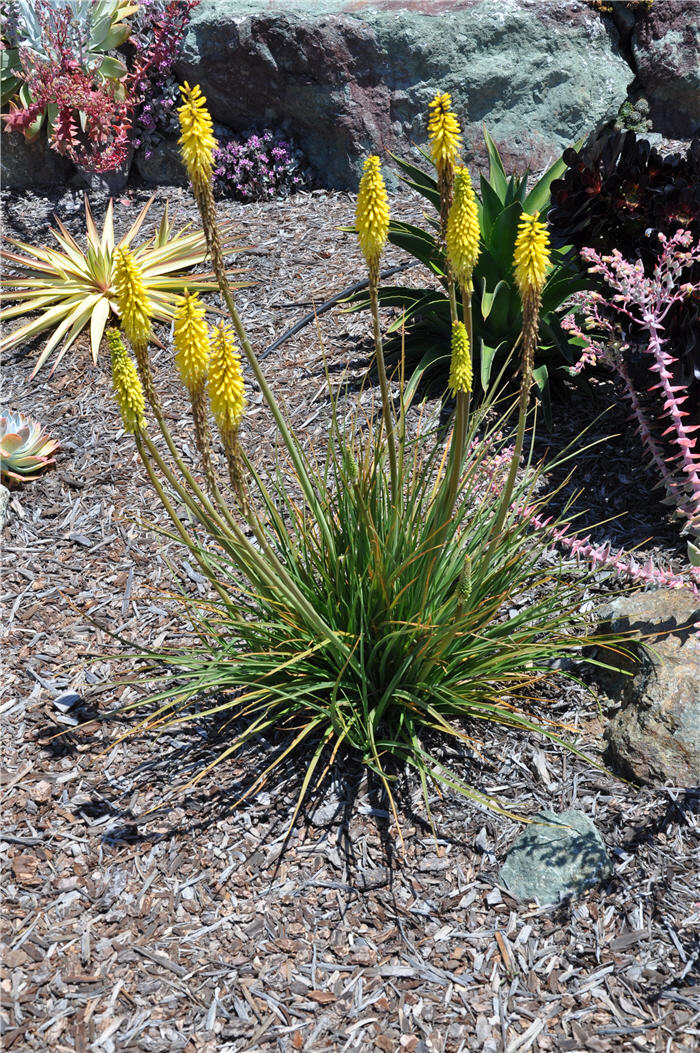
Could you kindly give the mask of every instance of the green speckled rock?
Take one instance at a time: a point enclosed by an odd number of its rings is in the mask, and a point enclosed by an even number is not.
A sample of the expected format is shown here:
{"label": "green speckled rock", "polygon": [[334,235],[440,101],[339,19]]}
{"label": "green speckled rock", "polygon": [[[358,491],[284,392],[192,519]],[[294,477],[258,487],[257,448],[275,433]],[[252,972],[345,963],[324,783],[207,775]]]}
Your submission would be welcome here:
{"label": "green speckled rock", "polygon": [[590,819],[582,811],[572,810],[557,814],[548,810],[537,814],[533,822],[513,844],[499,873],[499,883],[504,885],[517,897],[524,900],[537,899],[543,905],[559,902],[561,897],[571,894],[579,896],[612,874],[612,864],[602,837]]}
{"label": "green speckled rock", "polygon": [[389,150],[411,157],[415,145],[424,145],[428,103],[439,90],[449,91],[465,129],[465,158],[471,161],[483,158],[482,121],[489,127],[509,167],[540,169],[556,158],[568,144],[616,116],[633,75],[619,51],[617,31],[610,19],[602,19],[581,0],[416,0],[361,3],[335,0],[280,0],[274,4],[258,1],[203,0],[195,10],[176,69],[179,79],[200,83],[215,119],[239,132],[254,124],[278,127],[285,122],[326,185],[355,190],[364,155]]}

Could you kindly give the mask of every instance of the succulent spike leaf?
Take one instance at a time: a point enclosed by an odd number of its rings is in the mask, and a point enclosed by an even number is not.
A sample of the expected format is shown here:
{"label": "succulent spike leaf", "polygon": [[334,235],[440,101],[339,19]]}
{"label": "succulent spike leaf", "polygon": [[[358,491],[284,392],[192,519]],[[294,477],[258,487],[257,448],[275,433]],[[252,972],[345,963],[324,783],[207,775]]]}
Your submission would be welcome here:
{"label": "succulent spike leaf", "polygon": [[142,385],[135,365],[125,347],[117,328],[107,328],[106,337],[111,357],[113,389],[120,411],[124,428],[127,433],[140,432],[146,425],[144,414],[145,402]]}
{"label": "succulent spike leaf", "polygon": [[450,388],[454,393],[461,392],[466,394],[472,391],[473,371],[468,335],[464,324],[460,321],[455,321],[452,327],[451,358],[450,374],[448,383]]}
{"label": "succulent spike leaf", "polygon": [[446,245],[449,262],[455,277],[465,291],[471,291],[473,271],[478,259],[480,250],[480,229],[477,202],[467,167],[458,167],[455,171],[454,196],[448,217],[446,235]]}
{"label": "succulent spike leaf", "polygon": [[370,270],[376,269],[388,236],[389,222],[389,209],[386,188],[382,175],[379,157],[373,154],[365,159],[358,195],[356,211],[356,223],[359,244]]}
{"label": "succulent spike leaf", "polygon": [[113,263],[113,281],[123,328],[126,335],[133,347],[144,347],[148,344],[151,334],[151,322],[152,306],[147,295],[141,270],[131,250],[125,247],[119,247],[114,250]]}
{"label": "succulent spike leaf", "polygon": [[210,353],[209,333],[205,318],[206,309],[196,294],[190,294],[187,289],[177,310],[174,322],[175,365],[186,388],[191,392],[202,385],[207,376]]}
{"label": "succulent spike leaf", "polygon": [[221,322],[214,328],[211,340],[211,350],[208,385],[211,408],[222,436],[237,432],[245,410],[246,402],[240,356],[235,343],[233,329]]}
{"label": "succulent spike leaf", "polygon": [[549,236],[545,224],[539,221],[539,211],[531,215],[523,213],[520,220],[515,244],[513,262],[516,283],[522,299],[529,293],[540,293],[545,283],[547,269],[550,263]]}
{"label": "succulent spike leaf", "polygon": [[213,123],[206,106],[206,100],[198,84],[191,88],[186,81],[180,89],[183,99],[183,105],[178,108],[178,113],[181,135],[177,142],[181,149],[181,154],[191,182],[195,190],[202,189],[211,183],[213,164],[213,151],[219,145],[213,134]]}
{"label": "succulent spike leaf", "polygon": [[451,95],[447,93],[440,93],[429,103],[430,113],[428,124],[428,133],[430,144],[430,155],[437,168],[438,172],[454,167],[461,145],[460,128],[459,122],[451,109]]}

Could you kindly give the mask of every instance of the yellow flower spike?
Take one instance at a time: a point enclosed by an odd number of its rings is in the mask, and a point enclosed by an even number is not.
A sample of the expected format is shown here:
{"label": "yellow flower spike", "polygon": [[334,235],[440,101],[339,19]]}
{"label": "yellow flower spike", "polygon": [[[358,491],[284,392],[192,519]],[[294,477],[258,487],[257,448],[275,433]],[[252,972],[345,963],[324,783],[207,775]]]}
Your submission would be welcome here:
{"label": "yellow flower spike", "polygon": [[454,393],[462,392],[466,394],[472,392],[473,372],[471,354],[467,331],[462,321],[455,321],[452,326],[451,363],[448,385]]}
{"label": "yellow flower spike", "polygon": [[465,292],[472,294],[472,275],[479,256],[480,248],[480,229],[476,196],[473,189],[469,172],[466,167],[459,167],[455,170],[454,197],[448,216],[446,234],[446,244],[448,260],[455,278]]}
{"label": "yellow flower spike", "polygon": [[359,244],[370,270],[370,277],[375,280],[378,275],[378,265],[388,234],[390,216],[386,188],[381,172],[379,156],[372,155],[365,160],[358,194],[356,212],[356,223]]}
{"label": "yellow flower spike", "polygon": [[237,432],[245,410],[246,402],[240,356],[235,343],[233,330],[222,321],[214,328],[211,340],[211,350],[208,385],[211,409],[223,438]]}
{"label": "yellow flower spike", "polygon": [[437,95],[429,104],[431,111],[428,123],[428,133],[430,144],[430,155],[439,173],[454,167],[461,145],[459,122],[451,109],[451,96],[448,92]]}
{"label": "yellow flower spike", "polygon": [[465,554],[463,567],[460,576],[458,586],[458,597],[460,602],[466,602],[471,593],[472,587],[472,562],[469,555]]}
{"label": "yellow flower spike", "polygon": [[524,212],[521,217],[515,244],[513,262],[516,283],[522,300],[530,293],[540,294],[546,279],[546,272],[550,262],[549,237],[545,224],[539,221],[539,212],[535,212],[532,216]]}
{"label": "yellow flower spike", "polygon": [[206,107],[206,100],[197,84],[192,89],[186,81],[180,89],[183,99],[183,105],[177,109],[181,133],[178,143],[181,149],[181,155],[195,191],[200,190],[211,183],[213,164],[213,150],[219,145],[213,134],[213,125],[211,117]]}
{"label": "yellow flower spike", "polygon": [[110,351],[111,359],[113,388],[120,411],[124,428],[127,433],[139,432],[147,426],[144,415],[145,403],[143,389],[135,365],[125,347],[118,330],[114,328],[108,328],[105,333]]}
{"label": "yellow flower spike", "polygon": [[143,348],[148,344],[151,334],[151,325],[150,318],[152,307],[146,293],[140,268],[129,248],[116,248],[113,257],[113,281],[123,328],[128,339],[134,348]]}
{"label": "yellow flower spike", "polygon": [[210,353],[209,333],[205,318],[205,308],[196,294],[191,295],[187,289],[177,311],[174,321],[175,364],[186,388],[192,393],[202,385],[207,376]]}

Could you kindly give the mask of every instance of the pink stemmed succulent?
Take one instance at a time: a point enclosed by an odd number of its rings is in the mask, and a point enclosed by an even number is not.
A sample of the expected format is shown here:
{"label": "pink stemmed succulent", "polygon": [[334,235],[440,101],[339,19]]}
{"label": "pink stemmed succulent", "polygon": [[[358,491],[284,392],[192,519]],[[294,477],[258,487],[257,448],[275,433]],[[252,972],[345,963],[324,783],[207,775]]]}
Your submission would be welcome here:
{"label": "pink stemmed succulent", "polygon": [[[630,263],[616,249],[610,256],[601,256],[592,248],[584,248],[580,255],[591,264],[589,273],[601,275],[611,292],[610,299],[598,292],[579,293],[575,300],[586,315],[582,327],[572,313],[562,320],[562,327],[585,342],[583,354],[575,370],[579,372],[588,365],[599,361],[611,367],[621,378],[644,444],[649,451],[671,499],[684,519],[683,531],[700,537],[700,454],[695,452],[693,434],[700,426],[687,424],[687,394],[682,386],[674,382],[672,367],[677,361],[667,348],[664,333],[664,321],[671,306],[700,293],[700,283],[681,282],[683,271],[700,260],[700,242],[694,245],[691,231],[679,230],[671,238],[658,234],[662,250],[652,275],[646,276],[641,262]],[[645,333],[646,352],[652,357],[648,367],[659,379],[648,390],[660,392],[668,425],[661,437],[669,436],[679,451],[666,458],[659,441],[652,433],[630,375],[625,354],[630,345],[619,337],[632,325]],[[700,555],[696,546],[689,544],[690,561],[695,563]]]}

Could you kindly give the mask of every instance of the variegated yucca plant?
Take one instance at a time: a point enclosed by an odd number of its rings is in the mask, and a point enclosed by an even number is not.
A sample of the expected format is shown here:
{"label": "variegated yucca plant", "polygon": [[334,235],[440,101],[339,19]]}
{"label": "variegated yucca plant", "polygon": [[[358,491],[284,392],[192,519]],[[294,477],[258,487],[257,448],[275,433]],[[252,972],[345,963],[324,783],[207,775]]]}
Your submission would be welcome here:
{"label": "variegated yucca plant", "polygon": [[[29,320],[8,332],[0,342],[0,354],[28,341],[47,331],[53,330],[32,371],[33,377],[58,348],[52,372],[83,331],[89,327],[89,339],[93,362],[97,361],[100,346],[109,320],[116,321],[118,313],[113,271],[115,249],[128,247],[134,251],[149,296],[154,321],[172,323],[177,302],[185,287],[195,291],[214,290],[217,286],[212,273],[192,274],[192,270],[204,262],[207,255],[206,238],[201,230],[188,230],[188,225],[176,232],[169,218],[167,204],[161,220],[150,239],[135,247],[134,243],[153,201],[151,197],[126,233],[117,241],[115,237],[113,201],[108,204],[101,233],[97,228],[86,195],[85,200],[86,244],[84,249],[57,217],[57,228],[51,231],[58,247],[32,245],[12,238],[5,239],[18,251],[0,249],[4,272],[0,280],[0,302],[13,304],[0,310],[0,321],[4,322],[30,315]],[[226,227],[223,250],[227,254],[237,250]]]}
{"label": "variegated yucca plant", "polygon": [[56,463],[53,455],[59,447],[59,441],[51,439],[40,423],[20,412],[10,412],[0,415],[0,475],[4,480],[27,481],[35,478],[48,467]]}
{"label": "variegated yucca plant", "polygon": [[[520,395],[513,422],[490,394],[476,410],[470,408],[472,381],[470,304],[457,305],[455,278],[450,278],[451,337],[449,386],[456,402],[449,442],[435,426],[423,426],[409,438],[406,417],[416,390],[386,372],[378,308],[379,263],[389,229],[389,203],[377,156],[367,158],[357,200],[356,228],[368,271],[381,407],[376,428],[341,411],[329,380],[330,426],[326,449],[307,450],[276,399],[248,337],[225,273],[212,192],[213,126],[200,90],[184,85],[180,142],[220,289],[232,323],[208,329],[199,297],[188,293],[179,304],[174,328],[175,364],[190,395],[201,474],[184,458],[164,418],[149,359],[153,305],[138,261],[125,246],[118,251],[116,280],[123,333],[109,329],[114,388],[125,431],[132,433],[148,475],[173,523],[172,537],[180,540],[212,588],[208,597],[181,597],[195,635],[191,646],[138,654],[149,689],[147,713],[137,727],[162,732],[170,725],[220,715],[228,740],[191,786],[220,762],[246,750],[253,769],[240,801],[282,770],[299,773],[297,807],[339,756],[355,756],[378,778],[401,833],[394,787],[401,769],[413,770],[421,783],[428,817],[431,788],[458,791],[495,810],[506,810],[480,783],[445,763],[441,738],[461,747],[464,767],[482,726],[493,724],[563,742],[539,689],[565,657],[579,657],[593,641],[581,610],[585,575],[541,559],[553,542],[550,531],[532,529],[532,516],[544,508],[540,470],[530,463],[522,468],[541,296],[549,264],[547,233],[537,214],[522,216],[512,266],[523,312]],[[475,207],[464,170],[455,173],[455,136],[443,108],[436,106],[431,122],[446,224],[462,290],[468,289],[478,250]],[[254,468],[246,456],[243,426],[246,401],[244,368],[255,379],[278,431],[282,451],[277,469]],[[226,456],[227,479],[218,473],[219,450]],[[152,438],[154,420],[163,441]]]}

